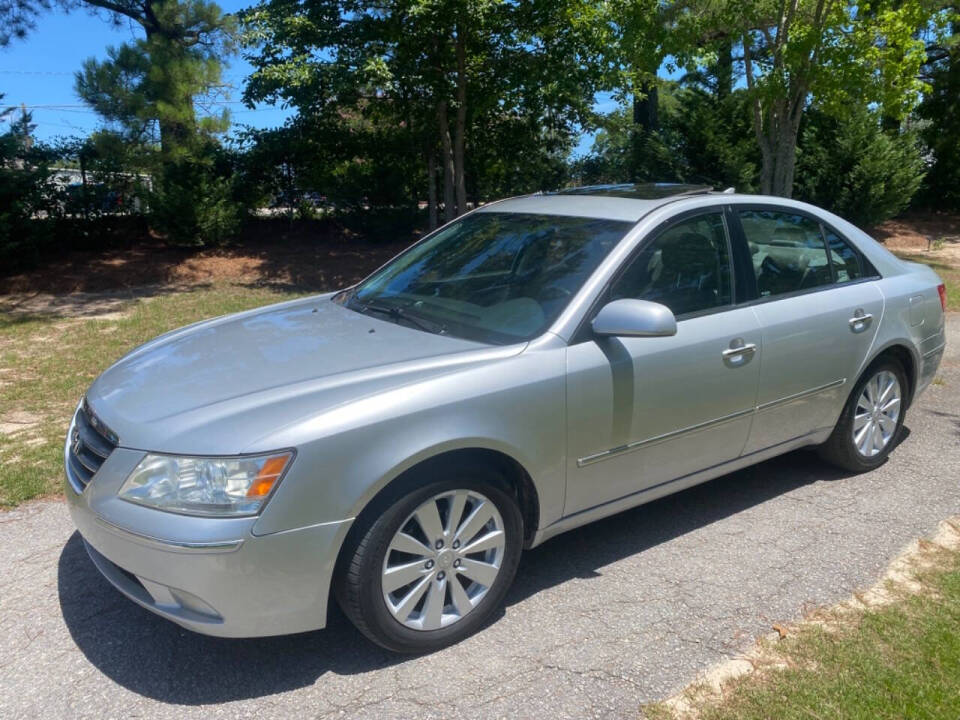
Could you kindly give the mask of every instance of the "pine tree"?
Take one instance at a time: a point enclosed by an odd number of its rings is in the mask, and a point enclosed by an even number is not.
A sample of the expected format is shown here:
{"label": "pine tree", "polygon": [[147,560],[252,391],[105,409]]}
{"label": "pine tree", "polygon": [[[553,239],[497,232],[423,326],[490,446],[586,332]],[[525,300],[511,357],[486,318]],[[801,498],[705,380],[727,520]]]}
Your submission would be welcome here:
{"label": "pine tree", "polygon": [[76,89],[81,98],[105,119],[109,127],[129,142],[157,149],[156,160],[150,170],[155,180],[151,206],[155,226],[179,244],[199,244],[218,241],[235,230],[239,221],[238,209],[229,202],[229,183],[217,182],[217,135],[230,126],[227,110],[198,116],[197,104],[221,89],[222,59],[232,46],[234,22],[209,0],[83,0],[87,4],[107,11],[115,22],[126,18],[140,25],[144,36],[108,50],[106,60],[88,59],[76,77]]}

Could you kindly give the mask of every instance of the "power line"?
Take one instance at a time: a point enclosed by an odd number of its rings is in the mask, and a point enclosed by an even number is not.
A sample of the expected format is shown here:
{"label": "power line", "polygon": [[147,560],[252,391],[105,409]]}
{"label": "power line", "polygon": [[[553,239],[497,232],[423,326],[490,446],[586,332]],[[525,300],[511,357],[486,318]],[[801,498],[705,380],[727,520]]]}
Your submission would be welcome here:
{"label": "power line", "polygon": [[[86,106],[80,105],[0,105],[0,111],[11,109],[16,110],[23,108],[29,111],[52,112],[62,112],[95,115],[100,113]],[[264,112],[283,112],[283,109],[275,106],[265,106],[267,107],[235,109],[230,112],[235,115]],[[233,102],[207,102],[198,103],[199,109],[207,107],[222,107],[228,104],[233,105]]]}
{"label": "power line", "polygon": [[[29,110],[34,109],[58,110],[81,109],[91,111],[88,105],[82,104],[41,104],[25,105],[18,104],[14,105],[0,105],[0,108],[19,108],[24,107]],[[244,101],[214,100],[199,100],[195,103],[205,105],[244,105]],[[259,110],[264,110],[273,109],[275,106],[268,106],[264,108],[259,108]]]}
{"label": "power line", "polygon": [[34,75],[63,76],[73,76],[74,72],[60,71],[48,71],[30,70],[8,69],[0,69],[0,74]]}
{"label": "power line", "polygon": [[87,109],[88,106],[81,104],[45,104],[25,105],[18,104],[14,105],[8,105],[0,106],[0,108],[22,108],[29,109],[58,110],[77,108],[75,109]]}

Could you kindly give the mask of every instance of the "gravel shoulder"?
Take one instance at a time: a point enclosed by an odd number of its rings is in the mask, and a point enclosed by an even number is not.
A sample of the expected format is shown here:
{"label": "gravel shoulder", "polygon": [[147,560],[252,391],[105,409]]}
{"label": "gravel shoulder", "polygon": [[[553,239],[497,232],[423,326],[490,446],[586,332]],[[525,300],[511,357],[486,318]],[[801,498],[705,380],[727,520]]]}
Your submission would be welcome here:
{"label": "gravel shoulder", "polygon": [[940,520],[960,511],[960,313],[948,316],[950,341],[939,379],[907,414],[907,435],[886,465],[864,476],[846,476],[822,464],[811,452],[796,452],[566,534],[526,554],[504,612],[489,628],[462,644],[427,657],[398,659],[371,646],[336,613],[328,630],[296,636],[255,640],[223,640],[194,635],[141,609],[115,592],[88,561],[61,500],[36,501],[0,515],[0,666],[7,669],[0,681],[0,717],[270,718],[308,715],[318,717],[619,717],[640,715],[640,704],[666,698],[710,666],[750,646],[776,622],[797,620],[809,607],[836,602],[873,583],[906,542],[932,532]]}

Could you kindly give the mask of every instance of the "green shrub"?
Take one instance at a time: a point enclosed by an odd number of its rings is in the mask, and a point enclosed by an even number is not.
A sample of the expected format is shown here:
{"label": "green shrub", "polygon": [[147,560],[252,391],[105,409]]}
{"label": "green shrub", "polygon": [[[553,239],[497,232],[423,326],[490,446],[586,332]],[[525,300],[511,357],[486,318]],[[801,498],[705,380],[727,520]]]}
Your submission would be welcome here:
{"label": "green shrub", "polygon": [[954,32],[952,36],[953,52],[948,53],[932,65],[929,79],[930,87],[917,111],[923,126],[920,132],[931,158],[931,165],[922,190],[921,202],[934,208],[960,210],[960,54],[957,50],[960,33],[960,21],[954,25]]}
{"label": "green shrub", "polygon": [[909,131],[891,132],[882,130],[878,114],[864,108],[852,108],[847,117],[837,118],[813,110],[808,111],[799,146],[794,193],[795,197],[826,208],[862,227],[869,227],[896,215],[906,208],[922,183],[925,171],[923,156],[915,134]]}
{"label": "green shrub", "polygon": [[742,90],[736,90],[724,97],[719,97],[699,86],[692,85],[679,90],[676,95],[676,106],[665,114],[664,121],[678,139],[678,149],[683,158],[684,165],[683,176],[686,181],[707,184],[717,188],[733,187],[740,192],[749,193],[758,191],[757,176],[761,160],[752,126],[747,94]]}
{"label": "green shrub", "polygon": [[[57,214],[56,193],[51,183],[49,166],[52,156],[47,148],[34,145],[30,140],[31,122],[29,114],[25,112],[20,119],[10,123],[10,130],[0,134],[0,267],[7,271],[13,271],[32,261],[43,246],[53,238],[51,215]],[[4,120],[8,113],[0,113],[0,123]]]}
{"label": "green shrub", "polygon": [[243,216],[242,206],[236,201],[230,174],[217,166],[216,157],[185,158],[168,164],[158,172],[150,197],[150,210],[151,224],[171,244],[185,246],[221,245],[238,232]]}

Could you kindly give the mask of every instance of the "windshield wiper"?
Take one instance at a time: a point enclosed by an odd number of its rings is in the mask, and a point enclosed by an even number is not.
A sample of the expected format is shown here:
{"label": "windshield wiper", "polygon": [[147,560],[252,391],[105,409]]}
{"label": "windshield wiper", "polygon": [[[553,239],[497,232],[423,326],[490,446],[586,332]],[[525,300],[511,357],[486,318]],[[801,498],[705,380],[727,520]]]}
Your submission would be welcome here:
{"label": "windshield wiper", "polygon": [[354,296],[353,300],[356,308],[363,313],[374,312],[382,314],[387,316],[394,320],[401,320],[409,323],[424,331],[436,334],[444,334],[447,328],[441,323],[430,321],[418,316],[411,314],[404,309],[398,306],[389,306],[371,302],[365,302],[357,301]]}

